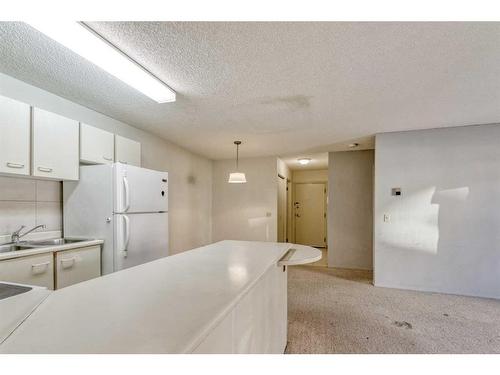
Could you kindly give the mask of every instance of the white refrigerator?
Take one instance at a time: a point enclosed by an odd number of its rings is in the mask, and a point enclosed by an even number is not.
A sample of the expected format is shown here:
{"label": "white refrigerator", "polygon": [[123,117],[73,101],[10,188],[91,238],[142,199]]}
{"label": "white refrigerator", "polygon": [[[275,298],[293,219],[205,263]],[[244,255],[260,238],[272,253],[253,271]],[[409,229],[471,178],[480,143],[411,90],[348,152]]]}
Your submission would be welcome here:
{"label": "white refrigerator", "polygon": [[106,274],[154,260],[168,255],[168,173],[141,168],[120,163],[113,164],[80,166],[80,181],[63,181],[64,237],[96,238],[104,240],[102,255],[102,274]]}

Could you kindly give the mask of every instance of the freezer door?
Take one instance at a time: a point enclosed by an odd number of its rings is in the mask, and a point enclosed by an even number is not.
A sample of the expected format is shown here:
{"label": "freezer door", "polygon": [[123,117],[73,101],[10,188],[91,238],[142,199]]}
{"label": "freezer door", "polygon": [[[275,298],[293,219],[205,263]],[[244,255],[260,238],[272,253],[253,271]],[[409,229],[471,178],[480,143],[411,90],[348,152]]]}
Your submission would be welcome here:
{"label": "freezer door", "polygon": [[168,213],[146,213],[142,214],[115,214],[115,235],[114,270],[116,271],[134,266],[167,256],[169,255],[168,242]]}
{"label": "freezer door", "polygon": [[116,213],[168,212],[168,173],[151,170],[128,165],[120,163],[115,163],[114,168],[115,201],[114,205]]}

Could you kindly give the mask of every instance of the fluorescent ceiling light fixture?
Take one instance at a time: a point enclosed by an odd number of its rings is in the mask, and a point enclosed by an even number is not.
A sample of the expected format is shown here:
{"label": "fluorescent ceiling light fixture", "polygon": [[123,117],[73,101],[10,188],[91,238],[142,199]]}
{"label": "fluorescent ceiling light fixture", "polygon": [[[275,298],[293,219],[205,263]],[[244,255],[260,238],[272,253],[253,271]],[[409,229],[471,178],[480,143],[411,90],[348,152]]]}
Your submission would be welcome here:
{"label": "fluorescent ceiling light fixture", "polygon": [[309,158],[301,158],[297,160],[299,161],[298,162],[302,165],[306,165],[310,163],[311,161],[311,159]]}
{"label": "fluorescent ceiling light fixture", "polygon": [[51,21],[42,21],[28,22],[28,24],[36,29],[104,70],[159,103],[175,102],[176,98],[176,93],[164,83],[150,73],[144,68],[130,58],[84,24],[73,21]]}

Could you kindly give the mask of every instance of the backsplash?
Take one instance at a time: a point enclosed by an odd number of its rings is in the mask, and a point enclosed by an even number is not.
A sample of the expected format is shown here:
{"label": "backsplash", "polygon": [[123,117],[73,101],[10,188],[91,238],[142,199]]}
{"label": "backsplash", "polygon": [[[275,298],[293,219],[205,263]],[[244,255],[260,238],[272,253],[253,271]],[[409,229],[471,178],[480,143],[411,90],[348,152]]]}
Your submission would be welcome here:
{"label": "backsplash", "polygon": [[62,182],[54,181],[35,180],[26,178],[0,177],[0,235],[9,235],[23,224],[28,229],[40,224],[46,224],[44,231],[53,231],[62,230]]}

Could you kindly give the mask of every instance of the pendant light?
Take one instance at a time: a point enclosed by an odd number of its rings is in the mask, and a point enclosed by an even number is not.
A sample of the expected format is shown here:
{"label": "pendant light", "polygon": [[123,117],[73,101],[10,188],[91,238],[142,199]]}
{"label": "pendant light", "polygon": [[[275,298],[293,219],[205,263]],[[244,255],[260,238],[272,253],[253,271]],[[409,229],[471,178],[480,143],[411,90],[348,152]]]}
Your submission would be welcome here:
{"label": "pendant light", "polygon": [[232,172],[229,176],[228,183],[246,183],[246,177],[244,173],[240,172],[238,172],[239,152],[239,145],[243,142],[239,141],[233,141],[236,146],[236,172]]}

